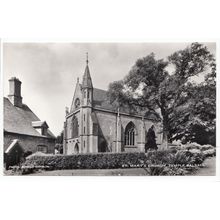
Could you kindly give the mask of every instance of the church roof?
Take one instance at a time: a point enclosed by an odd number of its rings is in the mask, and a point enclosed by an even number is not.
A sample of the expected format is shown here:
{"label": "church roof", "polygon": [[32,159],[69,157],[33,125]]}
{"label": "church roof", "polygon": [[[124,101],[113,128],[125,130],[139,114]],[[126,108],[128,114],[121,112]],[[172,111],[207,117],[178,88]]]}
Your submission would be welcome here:
{"label": "church roof", "polygon": [[[46,137],[38,133],[32,125],[33,121],[34,122],[38,123],[40,120],[31,110],[27,105],[23,104],[21,108],[19,107],[14,106],[9,100],[9,99],[4,97],[4,131],[5,131],[18,134],[28,135],[42,137]],[[47,137],[51,138],[55,138],[55,137],[52,132],[48,129],[47,130]]]}
{"label": "church roof", "polygon": [[[111,111],[113,112],[117,112],[118,108],[118,106],[117,102],[115,102],[111,103],[108,97],[107,92],[107,91],[101,89],[95,88],[93,88],[93,107]],[[140,116],[145,115],[145,119],[146,118],[150,120],[159,120],[160,118],[159,114],[147,111],[143,111],[139,112],[139,114]],[[139,115],[129,108],[129,106],[123,106],[125,107],[120,107],[120,113],[130,114]]]}

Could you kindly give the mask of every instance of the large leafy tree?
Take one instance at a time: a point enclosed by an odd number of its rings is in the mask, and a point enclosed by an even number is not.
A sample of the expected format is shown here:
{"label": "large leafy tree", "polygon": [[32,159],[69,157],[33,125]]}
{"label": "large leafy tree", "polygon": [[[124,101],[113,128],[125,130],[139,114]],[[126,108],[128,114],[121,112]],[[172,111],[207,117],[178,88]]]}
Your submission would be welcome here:
{"label": "large leafy tree", "polygon": [[207,64],[203,74],[204,78],[203,82],[197,83],[187,82],[183,88],[184,98],[183,96],[177,101],[175,110],[173,108],[173,114],[170,120],[170,126],[171,124],[170,133],[174,135],[172,135],[171,140],[178,139],[184,139],[184,141],[194,141],[201,144],[210,144],[215,145],[215,135],[216,113],[216,84],[215,80],[216,76],[216,66],[214,58],[211,55]]}
{"label": "large leafy tree", "polygon": [[[184,135],[187,124],[190,129],[190,122],[196,114],[201,121],[206,117],[208,123],[210,119],[208,115],[201,112],[201,115],[198,110],[202,108],[195,108],[195,105],[205,105],[202,91],[204,86],[209,88],[206,94],[207,96],[207,102],[212,102],[211,109],[215,100],[215,96],[212,100],[208,100],[208,94],[215,92],[215,85],[213,88],[213,80],[215,77],[215,66],[213,57],[204,45],[197,43],[192,43],[190,46],[183,50],[178,51],[168,57],[168,61],[160,60],[156,60],[154,54],[151,54],[141,59],[138,59],[128,74],[123,80],[111,83],[109,87],[109,95],[113,103],[116,99],[120,105],[128,105],[140,109],[144,109],[147,111],[155,112],[159,109],[162,120],[163,128],[163,139],[164,141],[176,139],[181,139]],[[191,81],[193,77],[206,73],[206,82],[198,86],[194,85]],[[174,70],[171,74],[167,71],[172,64]],[[211,117],[212,118],[216,117],[214,113]],[[191,111],[192,108],[195,112]],[[200,117],[202,115],[205,117]]]}
{"label": "large leafy tree", "polygon": [[163,119],[163,127],[164,139],[166,139],[167,123],[166,115],[167,101],[169,98],[166,94],[165,87],[167,83],[168,73],[166,69],[168,62],[163,60],[156,60],[155,55],[152,53],[142,59],[138,59],[126,77],[122,80],[111,83],[109,87],[108,93],[112,102],[116,100],[119,105],[126,105],[133,109],[140,110],[157,114],[157,109],[160,109]]}

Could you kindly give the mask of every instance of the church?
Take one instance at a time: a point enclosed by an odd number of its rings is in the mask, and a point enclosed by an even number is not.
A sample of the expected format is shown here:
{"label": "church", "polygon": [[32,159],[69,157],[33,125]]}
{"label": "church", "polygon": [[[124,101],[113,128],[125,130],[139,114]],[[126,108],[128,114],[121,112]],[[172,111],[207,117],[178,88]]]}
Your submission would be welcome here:
{"label": "church", "polygon": [[161,126],[161,121],[154,115],[141,112],[138,114],[131,111],[127,108],[119,108],[115,105],[111,103],[107,95],[107,91],[93,87],[93,84],[89,68],[88,54],[87,53],[86,65],[81,84],[78,77],[70,109],[66,108],[66,113],[64,125],[64,133],[63,146],[64,154],[92,153],[107,152],[145,152],[146,134],[149,128],[154,125],[157,138],[157,144],[160,145],[162,141]]}

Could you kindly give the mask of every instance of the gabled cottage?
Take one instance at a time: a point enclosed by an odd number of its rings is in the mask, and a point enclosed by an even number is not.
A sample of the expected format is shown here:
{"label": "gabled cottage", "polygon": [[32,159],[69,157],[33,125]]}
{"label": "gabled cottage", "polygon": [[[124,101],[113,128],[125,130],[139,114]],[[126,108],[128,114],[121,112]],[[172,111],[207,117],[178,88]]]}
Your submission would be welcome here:
{"label": "gabled cottage", "polygon": [[[8,98],[4,97],[4,126],[4,151],[5,155],[12,153],[14,154],[18,151],[12,149],[13,147],[17,147],[19,144],[19,152],[24,152],[34,153],[40,151],[46,153],[54,153],[55,145],[55,137],[49,129],[49,127],[45,121],[41,121],[31,110],[28,106],[22,103],[21,90],[21,83],[19,79],[14,77],[9,80],[9,93]],[[19,153],[18,157],[20,158],[21,154]],[[19,158],[18,160],[15,162],[19,162]]]}

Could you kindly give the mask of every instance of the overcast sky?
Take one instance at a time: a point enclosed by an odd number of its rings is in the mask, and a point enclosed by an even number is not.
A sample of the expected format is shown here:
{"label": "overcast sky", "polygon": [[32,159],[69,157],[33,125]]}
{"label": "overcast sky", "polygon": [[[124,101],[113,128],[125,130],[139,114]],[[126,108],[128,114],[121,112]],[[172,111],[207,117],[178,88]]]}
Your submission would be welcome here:
{"label": "overcast sky", "polygon": [[[3,43],[3,62],[4,84],[4,96],[8,96],[8,79],[14,76],[18,78],[22,81],[22,87],[21,91],[24,103],[28,105],[37,116],[42,120],[46,120],[52,132],[57,136],[62,130],[65,117],[65,106],[70,107],[77,79],[78,76],[81,82],[85,67],[86,53],[89,52],[89,66],[94,88],[107,89],[110,82],[122,79],[129,71],[137,59],[145,56],[154,51],[156,58],[165,58],[174,52],[180,49],[184,49],[190,43],[100,43],[23,43]],[[211,52],[215,53],[215,43],[205,43]]]}

